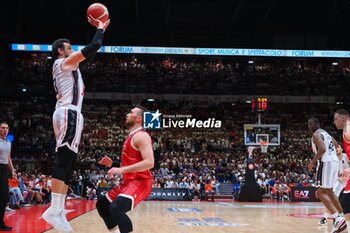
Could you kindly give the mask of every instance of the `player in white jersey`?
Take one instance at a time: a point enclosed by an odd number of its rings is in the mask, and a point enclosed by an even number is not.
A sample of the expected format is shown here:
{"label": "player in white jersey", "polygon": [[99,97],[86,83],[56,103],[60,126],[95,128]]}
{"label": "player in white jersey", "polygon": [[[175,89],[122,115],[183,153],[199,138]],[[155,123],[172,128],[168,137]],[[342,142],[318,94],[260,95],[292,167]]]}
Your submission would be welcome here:
{"label": "player in white jersey", "polygon": [[[342,192],[344,189],[346,184],[346,180],[341,177],[341,175],[345,169],[349,168],[349,163],[347,159],[346,153],[343,153],[343,149],[340,144],[338,144],[336,150],[337,155],[339,162],[339,167],[338,178],[334,186],[333,187],[333,191],[340,201],[341,199]],[[320,220],[319,225],[322,226],[326,226],[327,224],[327,220],[330,214],[327,208],[322,219]]]}
{"label": "player in white jersey", "polygon": [[79,68],[79,63],[87,59],[93,58],[96,53],[102,45],[103,36],[105,30],[108,26],[110,21],[108,20],[104,23],[97,19],[88,16],[88,20],[91,25],[96,27],[96,33],[90,44],[89,44],[79,51],[73,52],[72,47],[69,40],[65,39],[58,39],[52,45],[52,54],[55,60],[53,67],[53,81],[57,100],[56,109],[53,115],[53,126],[56,139],[56,148],[58,153],[57,160],[52,177],[52,198],[51,205],[42,215],[43,219],[60,231],[67,232],[73,231],[65,216],[69,212],[64,209],[65,202],[69,181],[75,166],[83,125],[83,117],[81,113],[82,104],[84,93],[84,83]]}
{"label": "player in white jersey", "polygon": [[339,224],[344,222],[343,214],[343,210],[339,201],[338,197],[334,194],[333,189],[335,183],[338,178],[339,166],[339,160],[336,154],[336,148],[337,144],[329,134],[324,130],[320,128],[320,123],[318,119],[313,117],[308,120],[308,127],[312,135],[312,144],[314,151],[316,155],[308,165],[308,170],[312,171],[315,164],[317,161],[316,178],[316,185],[317,189],[316,192],[318,197],[322,202],[326,208],[331,214],[331,217],[335,218],[335,220],[332,232],[339,232]]}

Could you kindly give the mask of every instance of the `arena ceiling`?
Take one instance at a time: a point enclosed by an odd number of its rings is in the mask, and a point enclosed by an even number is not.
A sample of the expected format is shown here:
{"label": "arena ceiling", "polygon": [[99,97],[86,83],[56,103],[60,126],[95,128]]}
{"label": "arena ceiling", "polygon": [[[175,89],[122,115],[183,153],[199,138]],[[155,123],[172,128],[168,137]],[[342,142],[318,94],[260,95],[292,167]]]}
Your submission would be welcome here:
{"label": "arena ceiling", "polygon": [[[115,0],[98,0],[106,5],[109,10],[112,22],[106,35],[105,44],[114,45],[144,45],[167,46],[208,47],[282,48],[321,49],[350,49],[350,38],[349,34],[350,18],[350,0],[332,0],[328,1],[302,0],[289,1],[283,0],[131,0],[124,1]],[[66,37],[76,44],[82,44],[88,42],[95,32],[86,20],[86,8],[95,1],[89,0],[14,0],[4,2],[3,17],[0,23],[0,39],[7,44],[12,42],[27,43],[50,43],[57,38]]]}

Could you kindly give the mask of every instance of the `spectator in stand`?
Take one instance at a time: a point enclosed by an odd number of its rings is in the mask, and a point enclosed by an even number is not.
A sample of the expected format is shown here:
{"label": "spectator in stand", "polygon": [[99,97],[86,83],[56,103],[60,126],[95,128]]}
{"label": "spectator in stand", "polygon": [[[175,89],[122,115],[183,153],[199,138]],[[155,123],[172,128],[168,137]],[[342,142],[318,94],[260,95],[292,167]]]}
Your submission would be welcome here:
{"label": "spectator in stand", "polygon": [[179,184],[179,188],[185,188],[183,189],[189,188],[189,183],[187,181],[187,177],[186,177],[184,178],[183,178],[181,182]]}
{"label": "spectator in stand", "polygon": [[67,196],[66,199],[79,199],[82,197],[77,195],[76,195],[73,190],[71,186],[69,184],[67,192]]}
{"label": "spectator in stand", "polygon": [[189,186],[189,190],[194,201],[200,201],[200,186],[197,182],[195,178],[194,180],[191,180]]}
{"label": "spectator in stand", "polygon": [[108,187],[108,182],[107,182],[105,177],[102,176],[98,182],[97,183],[97,188],[104,188]]}
{"label": "spectator in stand", "polygon": [[[32,203],[33,199],[34,199],[35,193],[34,191],[28,188],[27,187],[27,175],[26,173],[22,173],[20,179],[19,177],[19,182],[18,186],[20,189],[23,195],[23,197],[26,203]],[[24,194],[27,193],[26,195]]]}
{"label": "spectator in stand", "polygon": [[37,182],[35,182],[36,178],[35,175],[31,175],[29,180],[28,181],[28,189],[33,191],[34,193],[35,198],[34,203],[38,204],[42,204],[43,202],[43,201],[40,191],[40,186],[38,190],[38,187],[35,187]]}
{"label": "spectator in stand", "polygon": [[73,179],[72,183],[74,192],[76,195],[81,196],[82,181],[82,177],[80,173],[80,171],[74,171],[73,174]]}
{"label": "spectator in stand", "polygon": [[205,186],[205,198],[208,202],[209,201],[209,197],[211,196],[211,200],[214,202],[215,191],[213,190],[212,185],[210,180],[207,180]]}
{"label": "spectator in stand", "polygon": [[93,183],[89,181],[88,183],[87,181],[86,188],[86,196],[88,200],[92,200],[97,199],[96,191],[96,187]]}
{"label": "spectator in stand", "polygon": [[9,186],[9,191],[15,194],[16,198],[16,205],[18,206],[26,204],[24,200],[26,197],[28,193],[25,193],[25,197],[23,197],[22,193],[19,187],[19,182],[17,178],[17,174],[15,173],[13,174],[9,174],[8,182]]}

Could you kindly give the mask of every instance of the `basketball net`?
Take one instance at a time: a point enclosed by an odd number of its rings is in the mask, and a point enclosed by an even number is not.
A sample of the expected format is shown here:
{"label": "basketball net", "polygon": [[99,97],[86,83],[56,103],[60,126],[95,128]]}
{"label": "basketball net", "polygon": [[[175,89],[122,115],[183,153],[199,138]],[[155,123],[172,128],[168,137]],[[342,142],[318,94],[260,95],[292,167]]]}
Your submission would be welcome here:
{"label": "basketball net", "polygon": [[263,153],[267,153],[267,151],[269,143],[265,141],[260,141],[259,143],[261,148],[261,152]]}

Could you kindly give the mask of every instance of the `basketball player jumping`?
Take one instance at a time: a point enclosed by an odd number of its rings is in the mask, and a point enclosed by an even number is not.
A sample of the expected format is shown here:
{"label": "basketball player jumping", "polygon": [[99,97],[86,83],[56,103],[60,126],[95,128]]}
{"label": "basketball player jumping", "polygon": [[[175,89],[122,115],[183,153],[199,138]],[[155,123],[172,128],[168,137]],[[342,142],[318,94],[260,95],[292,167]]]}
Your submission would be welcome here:
{"label": "basketball player jumping", "polygon": [[75,165],[83,126],[83,117],[81,113],[82,104],[84,93],[84,83],[79,68],[79,64],[86,59],[93,57],[102,45],[103,35],[110,22],[109,19],[104,23],[89,16],[88,19],[89,23],[97,28],[95,35],[90,44],[79,51],[73,52],[72,47],[69,40],[65,39],[57,39],[52,45],[52,53],[55,60],[53,67],[53,81],[57,99],[56,109],[53,115],[53,126],[56,139],[56,146],[58,153],[57,158],[57,162],[53,171],[52,188],[52,200],[51,205],[42,215],[43,219],[59,230],[65,232],[70,232],[73,230],[66,218],[67,210],[64,209],[66,195],[71,175]]}
{"label": "basketball player jumping", "polygon": [[[96,205],[99,214],[103,219],[108,229],[114,233],[128,233],[133,231],[132,222],[126,213],[134,208],[142,201],[148,197],[152,189],[152,176],[149,170],[154,167],[154,156],[153,152],[152,141],[149,135],[142,126],[143,122],[143,114],[145,110],[142,106],[138,106],[134,108],[127,114],[125,123],[129,130],[129,134],[123,145],[121,160],[121,167],[113,167],[108,171],[108,175],[112,176],[116,174],[122,175],[122,180],[121,184],[99,199]],[[112,160],[107,156],[104,157],[98,162],[109,167],[112,166]],[[119,231],[118,231],[117,226],[119,227]]]}
{"label": "basketball player jumping", "polygon": [[[342,130],[343,130],[343,137],[342,137],[344,149],[346,153],[348,161],[350,161],[350,119],[349,114],[346,110],[342,109],[337,111],[336,111],[334,115],[334,123],[337,129]],[[350,181],[349,174],[345,176],[347,181],[346,180],[346,185],[344,189],[343,194],[340,200],[344,211],[347,226],[348,230],[348,233],[350,233]],[[349,169],[344,169],[344,171],[348,170]]]}
{"label": "basketball player jumping", "polygon": [[319,198],[335,220],[332,232],[341,232],[346,228],[346,224],[344,218],[343,210],[339,201],[339,200],[332,190],[338,178],[339,164],[339,160],[336,154],[336,147],[335,142],[331,136],[324,130],[320,128],[320,123],[318,119],[313,117],[308,120],[308,127],[312,134],[312,145],[314,152],[316,155],[308,165],[308,170],[311,171],[317,161],[316,177],[316,185],[317,189],[316,192]]}

